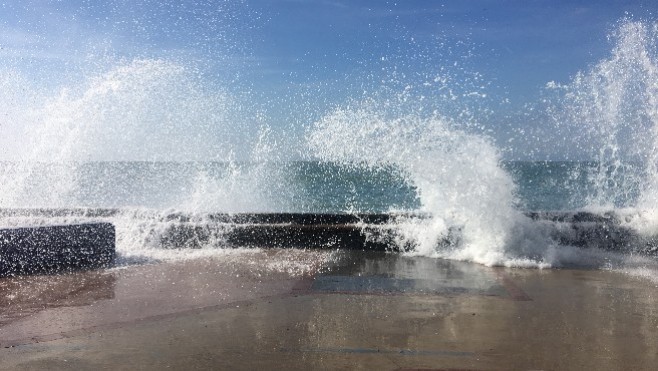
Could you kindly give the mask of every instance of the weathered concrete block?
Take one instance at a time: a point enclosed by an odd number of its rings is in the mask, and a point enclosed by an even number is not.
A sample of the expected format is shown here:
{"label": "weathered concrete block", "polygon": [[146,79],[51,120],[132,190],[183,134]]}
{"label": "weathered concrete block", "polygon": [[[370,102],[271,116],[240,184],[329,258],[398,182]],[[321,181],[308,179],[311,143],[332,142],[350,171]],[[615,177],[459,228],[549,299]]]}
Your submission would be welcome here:
{"label": "weathered concrete block", "polygon": [[215,239],[220,240],[225,246],[244,247],[288,248],[335,248],[361,250],[377,250],[384,251],[397,250],[396,246],[383,238],[371,238],[376,235],[380,237],[391,234],[391,230],[385,224],[394,222],[398,216],[390,214],[357,214],[285,213],[267,213],[223,214],[209,214],[206,224],[191,223],[185,214],[175,214],[167,218],[168,222],[176,221],[160,236],[160,245],[166,248],[200,248]]}
{"label": "weathered concrete block", "polygon": [[18,275],[44,273],[53,273],[73,270],[106,267],[112,263],[115,257],[115,227],[109,223],[87,223],[73,225],[28,227],[5,229],[0,229],[0,276]]}
{"label": "weathered concrete block", "polygon": [[353,250],[364,250],[385,251],[397,249],[396,246],[374,239],[368,239],[366,227],[350,224],[317,224],[313,225],[295,224],[272,224],[256,225],[238,225],[226,233],[226,241],[229,245],[238,246],[272,247],[281,248],[337,248]]}

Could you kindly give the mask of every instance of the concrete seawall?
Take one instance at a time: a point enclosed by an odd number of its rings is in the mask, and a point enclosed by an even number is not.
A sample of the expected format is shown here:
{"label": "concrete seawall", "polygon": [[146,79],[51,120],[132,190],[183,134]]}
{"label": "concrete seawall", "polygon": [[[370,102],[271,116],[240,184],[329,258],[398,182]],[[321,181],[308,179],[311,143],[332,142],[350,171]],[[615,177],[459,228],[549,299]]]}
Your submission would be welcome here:
{"label": "concrete seawall", "polygon": [[[210,245],[226,247],[303,248],[385,251],[400,251],[410,249],[413,245],[401,246],[396,243],[400,232],[398,224],[406,220],[429,218],[421,214],[332,214],[310,213],[243,213],[239,214],[211,213],[199,216],[184,213],[150,214],[148,221],[165,225],[154,234],[156,244],[165,249],[200,248]],[[23,274],[48,273],[77,269],[105,267],[111,265],[115,255],[115,230],[110,221],[122,211],[110,209],[59,210],[55,209],[35,210],[5,210],[0,211],[2,217],[36,216],[54,220],[63,215],[83,216],[98,222],[74,225],[0,229],[0,276]],[[615,213],[596,214],[585,212],[528,212],[527,216],[535,222],[542,233],[548,233],[558,244],[652,255],[658,254],[658,237],[639,234],[628,226],[627,220]],[[461,239],[460,226],[453,226],[448,236],[436,243],[440,246],[452,246]]]}
{"label": "concrete seawall", "polygon": [[5,276],[44,273],[52,273],[80,269],[107,267],[112,263],[115,257],[115,227],[109,223],[88,223],[71,225],[26,227],[6,229],[0,229],[0,276]]}
{"label": "concrete seawall", "polygon": [[[400,232],[396,225],[404,220],[428,218],[428,215],[406,214],[325,214],[261,213],[257,214],[211,214],[201,223],[191,221],[187,216],[180,214],[170,215],[167,220],[172,223],[161,236],[161,245],[166,248],[199,248],[220,235],[223,244],[236,247],[246,246],[292,248],[338,248],[351,250],[402,251],[413,246],[396,246],[395,241]],[[580,212],[527,212],[527,216],[537,224],[537,228],[551,236],[559,245],[565,245],[653,255],[658,254],[658,236],[642,235],[623,222],[623,217],[614,213],[597,214]],[[461,238],[461,228],[453,225],[447,237],[436,243],[447,246],[458,243]]]}
{"label": "concrete seawall", "polygon": [[387,238],[391,236],[393,231],[392,226],[399,216],[392,214],[325,214],[303,213],[252,213],[248,214],[209,214],[203,222],[191,221],[184,215],[171,215],[168,219],[170,224],[160,238],[160,244],[165,248],[199,248],[206,245],[214,238],[220,239],[222,244],[232,247],[301,248],[337,248],[351,250],[396,251],[400,249]]}
{"label": "concrete seawall", "polygon": [[598,248],[606,250],[649,255],[658,255],[658,235],[641,233],[631,227],[634,218],[638,218],[639,214],[623,215],[615,212],[597,213],[578,211],[574,212],[537,212],[527,213],[528,217],[541,224],[542,228],[546,228],[555,241],[561,245],[567,245],[585,248]]}

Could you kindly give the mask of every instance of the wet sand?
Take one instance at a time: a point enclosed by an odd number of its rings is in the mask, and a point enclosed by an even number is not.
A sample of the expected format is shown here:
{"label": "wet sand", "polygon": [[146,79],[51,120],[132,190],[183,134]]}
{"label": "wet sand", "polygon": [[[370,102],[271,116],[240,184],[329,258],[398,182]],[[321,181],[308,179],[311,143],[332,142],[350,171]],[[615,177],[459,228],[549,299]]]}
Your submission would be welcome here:
{"label": "wet sand", "polygon": [[594,270],[546,270],[491,268],[475,264],[393,254],[352,251],[332,252],[292,250],[264,250],[256,251],[237,251],[216,257],[51,276],[37,276],[0,279],[0,369],[210,369],[443,369],[476,370],[542,369],[653,370],[658,363],[658,290],[654,283],[617,272]]}

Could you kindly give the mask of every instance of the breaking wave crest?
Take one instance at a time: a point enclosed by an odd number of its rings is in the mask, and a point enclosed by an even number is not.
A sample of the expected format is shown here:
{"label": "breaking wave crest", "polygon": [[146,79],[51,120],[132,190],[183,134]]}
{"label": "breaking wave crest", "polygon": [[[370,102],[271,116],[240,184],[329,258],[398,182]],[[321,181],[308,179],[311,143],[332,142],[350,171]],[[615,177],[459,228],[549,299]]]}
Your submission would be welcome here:
{"label": "breaking wave crest", "polygon": [[[552,242],[539,234],[525,230],[530,225],[527,217],[516,208],[515,185],[511,177],[500,165],[500,153],[486,137],[468,132],[446,118],[435,115],[426,118],[416,115],[391,116],[375,102],[367,101],[350,108],[339,108],[316,122],[308,134],[308,147],[323,161],[338,162],[358,167],[394,167],[416,191],[421,207],[415,211],[428,216],[423,218],[411,218],[397,225],[399,233],[396,243],[400,246],[407,246],[410,253],[422,255],[472,261],[489,265],[548,265],[541,251]],[[536,250],[537,240],[541,240],[540,248]]]}

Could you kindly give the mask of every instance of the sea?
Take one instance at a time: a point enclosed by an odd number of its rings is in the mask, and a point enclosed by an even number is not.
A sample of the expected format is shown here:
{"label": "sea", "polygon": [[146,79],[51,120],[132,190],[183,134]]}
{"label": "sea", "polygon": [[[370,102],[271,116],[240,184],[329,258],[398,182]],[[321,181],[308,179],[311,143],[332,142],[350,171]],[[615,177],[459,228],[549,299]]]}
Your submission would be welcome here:
{"label": "sea", "polygon": [[[214,84],[206,86],[198,70],[172,60],[142,58],[118,61],[103,71],[59,89],[33,87],[14,72],[0,74],[3,97],[14,104],[3,107],[2,116],[12,118],[0,126],[4,146],[0,166],[0,227],[110,221],[117,229],[117,265],[219,255],[229,248],[221,238],[222,227],[204,246],[161,246],[162,236],[182,222],[206,226],[213,223],[209,215],[220,213],[310,213],[349,214],[382,213],[416,215],[390,226],[398,235],[391,243],[402,245],[405,254],[466,261],[487,265],[530,268],[582,267],[623,270],[658,280],[654,238],[658,235],[658,93],[655,88],[658,71],[658,28],[651,22],[622,20],[613,34],[611,54],[564,84],[548,83],[546,97],[531,110],[542,115],[528,115],[527,131],[517,131],[538,142],[561,139],[574,147],[574,159],[512,161],[505,156],[504,143],[480,126],[472,109],[441,104],[441,94],[430,98],[422,94],[437,86],[403,81],[309,113],[310,102],[300,105],[295,117],[302,124],[289,126],[268,121],[267,113],[250,111],[253,96],[242,97]],[[606,233],[593,234],[590,243],[568,243],[554,231],[574,230],[574,220],[584,223],[637,236],[617,246]],[[547,126],[554,134],[545,138],[531,131],[531,126]],[[457,78],[435,80],[449,83]]]}
{"label": "sea", "polygon": [[[653,229],[647,227],[652,214],[644,215],[635,206],[641,196],[639,183],[615,199],[616,204],[594,206],[596,191],[591,184],[601,166],[593,162],[502,161],[490,169],[472,169],[472,177],[466,179],[462,173],[452,173],[454,164],[444,164],[427,159],[430,166],[417,176],[391,164],[373,166],[363,163],[345,163],[306,161],[246,163],[202,162],[131,162],[37,163],[32,165],[3,163],[0,167],[14,182],[19,180],[24,184],[13,194],[3,193],[4,206],[0,211],[0,226],[7,227],[110,221],[117,229],[117,265],[123,265],[220,255],[236,246],[226,244],[221,235],[228,227],[213,217],[219,213],[230,215],[246,213],[369,214],[416,215],[391,226],[400,236],[389,243],[400,244],[406,254],[472,261],[486,265],[534,268],[585,267],[608,268],[628,265],[628,259],[653,266],[655,253],[640,253],[627,247],[612,248],[606,243],[597,248],[596,241],[586,247],[562,245],[546,229],[545,222],[533,220],[532,215],[570,215],[577,212],[593,215],[608,215],[612,212],[634,219],[624,227],[635,223],[639,234],[652,235]],[[172,245],[162,243],[166,236],[182,224],[207,228],[218,234],[201,245]],[[458,242],[447,246],[441,242],[457,229],[462,234]],[[628,175],[617,180],[632,184],[639,181],[635,176]],[[341,248],[332,244],[328,249]]]}

